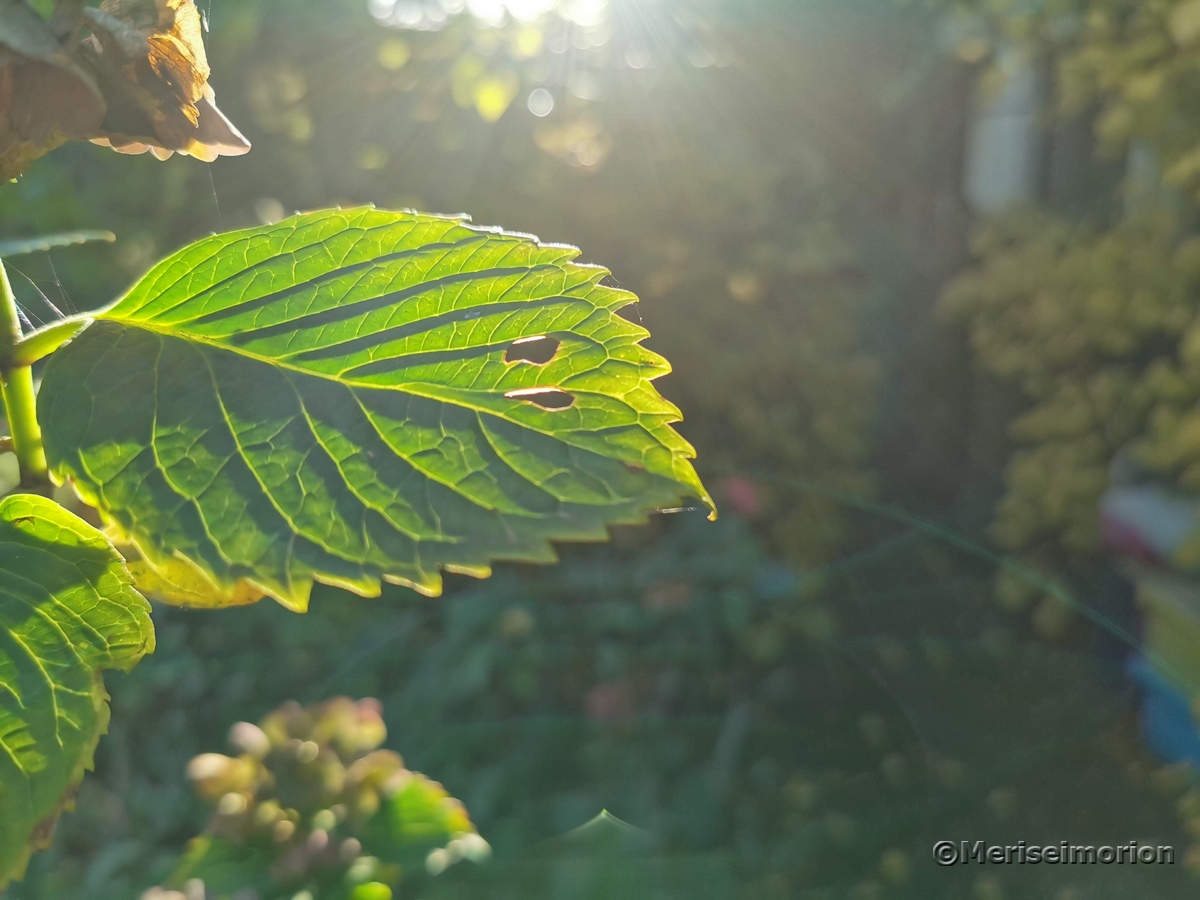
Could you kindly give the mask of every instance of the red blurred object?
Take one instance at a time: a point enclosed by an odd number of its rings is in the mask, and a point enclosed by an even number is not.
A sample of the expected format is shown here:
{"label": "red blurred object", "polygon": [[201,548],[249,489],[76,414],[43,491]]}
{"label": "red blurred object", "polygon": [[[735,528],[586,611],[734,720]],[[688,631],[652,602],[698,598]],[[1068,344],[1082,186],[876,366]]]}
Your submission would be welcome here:
{"label": "red blurred object", "polygon": [[623,721],[631,718],[636,710],[634,685],[626,678],[600,684],[591,689],[585,696],[584,701],[587,714],[592,721],[606,723]]}
{"label": "red blurred object", "polygon": [[762,513],[762,503],[759,486],[751,480],[738,476],[723,479],[718,484],[718,490],[737,515],[746,519],[755,519]]}

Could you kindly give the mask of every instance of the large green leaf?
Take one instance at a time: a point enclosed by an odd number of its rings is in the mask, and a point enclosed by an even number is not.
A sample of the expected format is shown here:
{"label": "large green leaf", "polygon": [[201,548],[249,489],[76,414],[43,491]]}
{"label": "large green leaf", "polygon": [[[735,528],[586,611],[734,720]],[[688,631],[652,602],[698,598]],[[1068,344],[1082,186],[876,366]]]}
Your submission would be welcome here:
{"label": "large green leaf", "polygon": [[45,845],[64,802],[92,763],[94,748],[108,721],[107,696],[99,673],[104,669],[130,670],[154,644],[148,604],[133,588],[123,562],[104,535],[48,499],[17,494],[0,501],[0,889],[10,879],[21,875],[31,850]]}
{"label": "large green leaf", "polygon": [[441,590],[441,569],[485,576],[493,559],[553,562],[552,540],[602,539],[607,524],[643,521],[646,513],[695,497],[712,506],[691,465],[692,449],[671,427],[681,416],[650,384],[670,369],[665,360],[639,345],[648,332],[617,314],[636,297],[601,283],[608,271],[575,263],[576,248],[541,244],[529,236],[471,227],[463,219],[361,209],[305,214],[275,225],[204,239],[162,262],[50,360],[38,405],[52,470],[75,486],[152,565],[187,562],[189,593],[202,578],[216,600],[258,588],[292,609],[305,609],[314,580],[376,596],[382,578],[433,595]]}

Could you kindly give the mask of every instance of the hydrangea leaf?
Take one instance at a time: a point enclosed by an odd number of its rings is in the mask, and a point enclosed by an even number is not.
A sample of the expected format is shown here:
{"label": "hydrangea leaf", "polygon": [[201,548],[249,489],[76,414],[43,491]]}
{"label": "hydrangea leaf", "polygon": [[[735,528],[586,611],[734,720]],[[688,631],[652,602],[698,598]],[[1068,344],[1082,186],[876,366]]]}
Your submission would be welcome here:
{"label": "hydrangea leaf", "polygon": [[291,609],[304,610],[315,580],[374,597],[383,579],[436,596],[444,570],[486,577],[493,560],[554,562],[553,540],[603,540],[607,525],[643,522],[647,512],[710,499],[691,466],[692,448],[671,428],[681,415],[652,385],[670,366],[640,343],[649,333],[617,314],[637,297],[602,283],[608,270],[577,263],[578,249],[468,224],[465,218],[361,209],[304,214],[273,225],[203,239],[163,261],[50,359],[38,400],[47,452],[55,477],[68,480],[153,565],[185,557],[225,597],[258,589]]}
{"label": "hydrangea leaf", "polygon": [[0,890],[9,879],[21,877],[30,853],[47,845],[59,814],[92,761],[94,749],[108,722],[107,697],[100,674],[105,669],[129,670],[155,645],[148,604],[134,589],[122,560],[104,535],[46,498],[16,494],[0,502],[0,689]]}

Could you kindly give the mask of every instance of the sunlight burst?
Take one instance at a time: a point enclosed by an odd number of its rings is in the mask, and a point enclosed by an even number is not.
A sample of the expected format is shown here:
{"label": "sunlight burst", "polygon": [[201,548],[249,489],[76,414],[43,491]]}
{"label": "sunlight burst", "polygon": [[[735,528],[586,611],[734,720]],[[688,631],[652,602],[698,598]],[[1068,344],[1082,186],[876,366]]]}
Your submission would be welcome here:
{"label": "sunlight burst", "polygon": [[608,0],[370,0],[369,4],[372,15],[389,25],[422,30],[436,29],[445,24],[451,16],[467,12],[481,23],[498,27],[510,20],[533,23],[548,13],[555,12],[567,20],[581,27],[590,28],[600,24],[608,13]]}

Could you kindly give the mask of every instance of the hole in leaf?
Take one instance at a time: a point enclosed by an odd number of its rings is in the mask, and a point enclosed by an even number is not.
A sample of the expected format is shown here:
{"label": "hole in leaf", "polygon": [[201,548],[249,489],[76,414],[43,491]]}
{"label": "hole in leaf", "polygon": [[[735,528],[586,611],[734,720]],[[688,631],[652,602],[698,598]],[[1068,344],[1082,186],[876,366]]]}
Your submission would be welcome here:
{"label": "hole in leaf", "polygon": [[508,392],[504,396],[509,399],[516,399],[528,402],[547,410],[558,410],[570,408],[575,403],[575,397],[571,394],[557,388],[527,388]]}
{"label": "hole in leaf", "polygon": [[549,363],[557,353],[561,345],[560,340],[545,335],[521,339],[513,342],[508,349],[505,356],[505,362],[509,363],[520,362],[527,362],[538,365],[543,365]]}
{"label": "hole in leaf", "polygon": [[637,474],[644,474],[647,470],[641,465],[625,461],[623,464],[626,469],[632,473]]}

